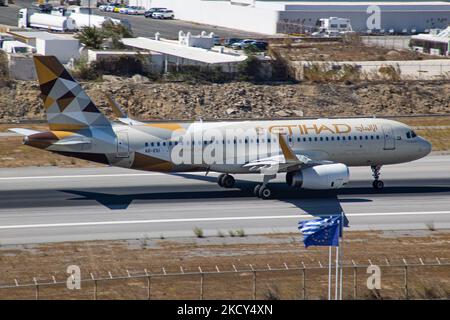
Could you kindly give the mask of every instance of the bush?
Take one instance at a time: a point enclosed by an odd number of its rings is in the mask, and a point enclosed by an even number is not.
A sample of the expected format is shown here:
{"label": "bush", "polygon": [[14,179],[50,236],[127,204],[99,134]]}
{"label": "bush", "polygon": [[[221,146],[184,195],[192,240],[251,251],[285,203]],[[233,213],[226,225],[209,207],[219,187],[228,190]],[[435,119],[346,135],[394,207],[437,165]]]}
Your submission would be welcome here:
{"label": "bush", "polygon": [[303,67],[303,73],[304,79],[315,82],[328,82],[332,81],[339,82],[359,81],[362,75],[361,70],[358,66],[354,65],[347,64],[339,65],[334,65],[330,63],[311,63]]}
{"label": "bush", "polygon": [[192,82],[202,82],[223,83],[231,81],[235,79],[235,75],[233,74],[223,72],[220,67],[204,68],[199,67],[201,66],[179,66],[177,71],[176,66],[170,66],[169,73],[165,75],[165,79],[169,81]]}
{"label": "bush", "polygon": [[259,81],[263,80],[261,76],[261,62],[257,57],[253,55],[249,55],[247,59],[239,64],[238,67],[238,71],[240,76],[240,80],[249,81]]}
{"label": "bush", "polygon": [[132,55],[122,55],[108,59],[103,59],[96,61],[91,64],[91,68],[99,74],[107,74],[121,76],[131,76],[137,74],[145,74],[143,61],[140,57]]}
{"label": "bush", "polygon": [[194,234],[199,238],[203,238],[204,234],[203,235],[203,230],[201,228],[195,227],[193,230]]}
{"label": "bush", "polygon": [[76,60],[74,64],[74,67],[72,71],[72,75],[76,78],[82,80],[94,80],[100,77],[101,75],[88,63],[87,59],[83,58],[79,58],[81,59]]}
{"label": "bush", "polygon": [[79,40],[86,48],[93,49],[97,49],[95,50],[101,49],[103,43],[106,37],[104,33],[101,28],[92,27],[86,26],[81,29],[75,36],[75,38]]}
{"label": "bush", "polygon": [[385,80],[398,81],[402,80],[401,79],[401,70],[398,64],[397,65],[396,67],[389,65],[381,66],[378,71]]}
{"label": "bush", "polygon": [[9,71],[7,54],[3,51],[0,50],[0,80],[8,80],[9,78]]}

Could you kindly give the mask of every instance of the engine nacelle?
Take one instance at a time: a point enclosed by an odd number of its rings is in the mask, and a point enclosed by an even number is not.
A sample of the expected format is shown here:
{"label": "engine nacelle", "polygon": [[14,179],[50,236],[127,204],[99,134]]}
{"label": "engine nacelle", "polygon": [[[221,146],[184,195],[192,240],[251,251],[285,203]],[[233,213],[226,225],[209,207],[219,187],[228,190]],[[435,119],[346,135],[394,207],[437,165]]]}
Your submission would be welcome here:
{"label": "engine nacelle", "polygon": [[306,189],[313,189],[317,190],[326,189],[337,189],[341,188],[349,182],[349,172],[348,167],[344,164],[336,163],[334,164],[327,164],[310,167],[303,169],[300,171],[287,173],[286,177],[286,181],[290,186],[303,188]]}

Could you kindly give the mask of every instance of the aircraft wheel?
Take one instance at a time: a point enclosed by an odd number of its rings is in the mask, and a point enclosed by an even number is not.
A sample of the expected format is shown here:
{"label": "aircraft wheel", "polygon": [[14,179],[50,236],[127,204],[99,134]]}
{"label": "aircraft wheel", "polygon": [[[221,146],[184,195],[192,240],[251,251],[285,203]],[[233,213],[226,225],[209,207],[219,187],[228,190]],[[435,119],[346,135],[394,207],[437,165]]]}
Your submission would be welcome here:
{"label": "aircraft wheel", "polygon": [[254,189],[254,195],[257,197],[259,197],[259,191],[262,185],[258,184],[257,184]]}
{"label": "aircraft wheel", "polygon": [[259,197],[262,199],[269,199],[271,195],[271,191],[268,187],[264,186],[260,186],[262,187],[259,190]]}
{"label": "aircraft wheel", "polygon": [[373,188],[379,190],[383,189],[384,187],[384,182],[380,180],[377,180],[373,181]]}
{"label": "aircraft wheel", "polygon": [[220,174],[217,179],[217,182],[219,186],[223,187],[223,178],[227,175],[225,174]]}
{"label": "aircraft wheel", "polygon": [[232,176],[227,174],[222,179],[222,181],[223,187],[228,188],[232,188],[234,185],[235,184],[235,180]]}

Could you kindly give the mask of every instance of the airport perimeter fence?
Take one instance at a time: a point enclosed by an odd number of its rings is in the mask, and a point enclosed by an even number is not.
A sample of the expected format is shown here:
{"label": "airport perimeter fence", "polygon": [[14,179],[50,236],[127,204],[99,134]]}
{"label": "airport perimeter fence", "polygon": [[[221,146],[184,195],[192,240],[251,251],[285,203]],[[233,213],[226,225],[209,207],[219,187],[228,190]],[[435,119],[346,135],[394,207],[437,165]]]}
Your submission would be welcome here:
{"label": "airport perimeter fence", "polygon": [[[169,271],[164,268],[156,272],[150,272],[145,269],[140,272],[131,272],[127,269],[124,275],[113,275],[110,271],[102,276],[89,273],[89,277],[81,278],[79,289],[68,289],[67,283],[73,278],[57,279],[53,275],[50,280],[39,280],[34,278],[32,283],[22,283],[16,279],[13,284],[0,285],[0,299],[140,299],[144,300],[159,299],[294,299],[328,299],[328,263],[318,262],[314,265],[306,265],[302,262],[296,266],[289,266],[285,263],[276,267],[267,265],[263,268],[250,265],[243,268],[233,265],[226,270],[218,266],[210,268],[185,269],[181,267],[176,271]],[[420,258],[415,261],[400,259],[396,261],[388,260],[376,263],[369,260],[362,264],[352,261],[343,263],[343,299],[450,299],[450,259],[437,258],[433,260]],[[375,284],[376,268],[380,271],[378,287],[370,287]],[[335,269],[331,272],[334,276]]]}

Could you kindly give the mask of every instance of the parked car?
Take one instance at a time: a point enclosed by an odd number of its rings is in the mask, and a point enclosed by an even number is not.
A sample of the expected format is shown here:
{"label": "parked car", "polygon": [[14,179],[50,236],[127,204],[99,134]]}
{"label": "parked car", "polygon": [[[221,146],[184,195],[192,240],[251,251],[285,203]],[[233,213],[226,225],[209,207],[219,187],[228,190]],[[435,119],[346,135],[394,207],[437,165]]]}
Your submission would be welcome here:
{"label": "parked car", "polygon": [[268,43],[264,41],[254,40],[250,39],[246,39],[239,42],[235,43],[232,44],[232,48],[236,50],[237,49],[244,49],[249,47],[252,46],[256,47],[256,49],[264,51],[265,50],[267,50]]}
{"label": "parked car", "polygon": [[163,10],[161,11],[157,11],[152,14],[152,18],[157,19],[173,19],[174,17],[174,12],[171,10]]}
{"label": "parked car", "polygon": [[120,9],[125,8],[127,7],[124,5],[119,5],[117,6],[113,9],[113,12],[118,13],[120,12]]}
{"label": "parked car", "polygon": [[42,13],[49,13],[51,12],[53,8],[52,4],[47,3],[41,4],[37,3],[33,3],[32,6],[37,12]]}
{"label": "parked car", "polygon": [[108,4],[103,4],[99,6],[98,9],[103,12],[105,12],[107,7],[108,7]]}
{"label": "parked car", "polygon": [[119,13],[123,14],[127,14],[129,9],[132,7],[124,6],[126,7],[120,7],[118,11]]}
{"label": "parked car", "polygon": [[224,46],[229,47],[230,47],[235,43],[240,42],[243,40],[240,38],[226,38],[224,42]]}
{"label": "parked car", "polygon": [[153,13],[163,10],[167,10],[167,8],[160,8],[154,7],[156,8],[151,8],[144,13],[144,16],[147,18],[152,18]]}
{"label": "parked car", "polygon": [[134,6],[130,7],[129,7],[127,11],[127,14],[136,15],[143,15],[146,11],[144,7]]}
{"label": "parked car", "polygon": [[233,43],[231,46],[232,48],[236,50],[239,49],[243,49],[256,41],[257,40],[251,39],[245,39],[238,42]]}
{"label": "parked car", "polygon": [[112,4],[108,4],[105,9],[106,12],[113,12],[116,7],[119,7],[119,4],[111,3]]}

